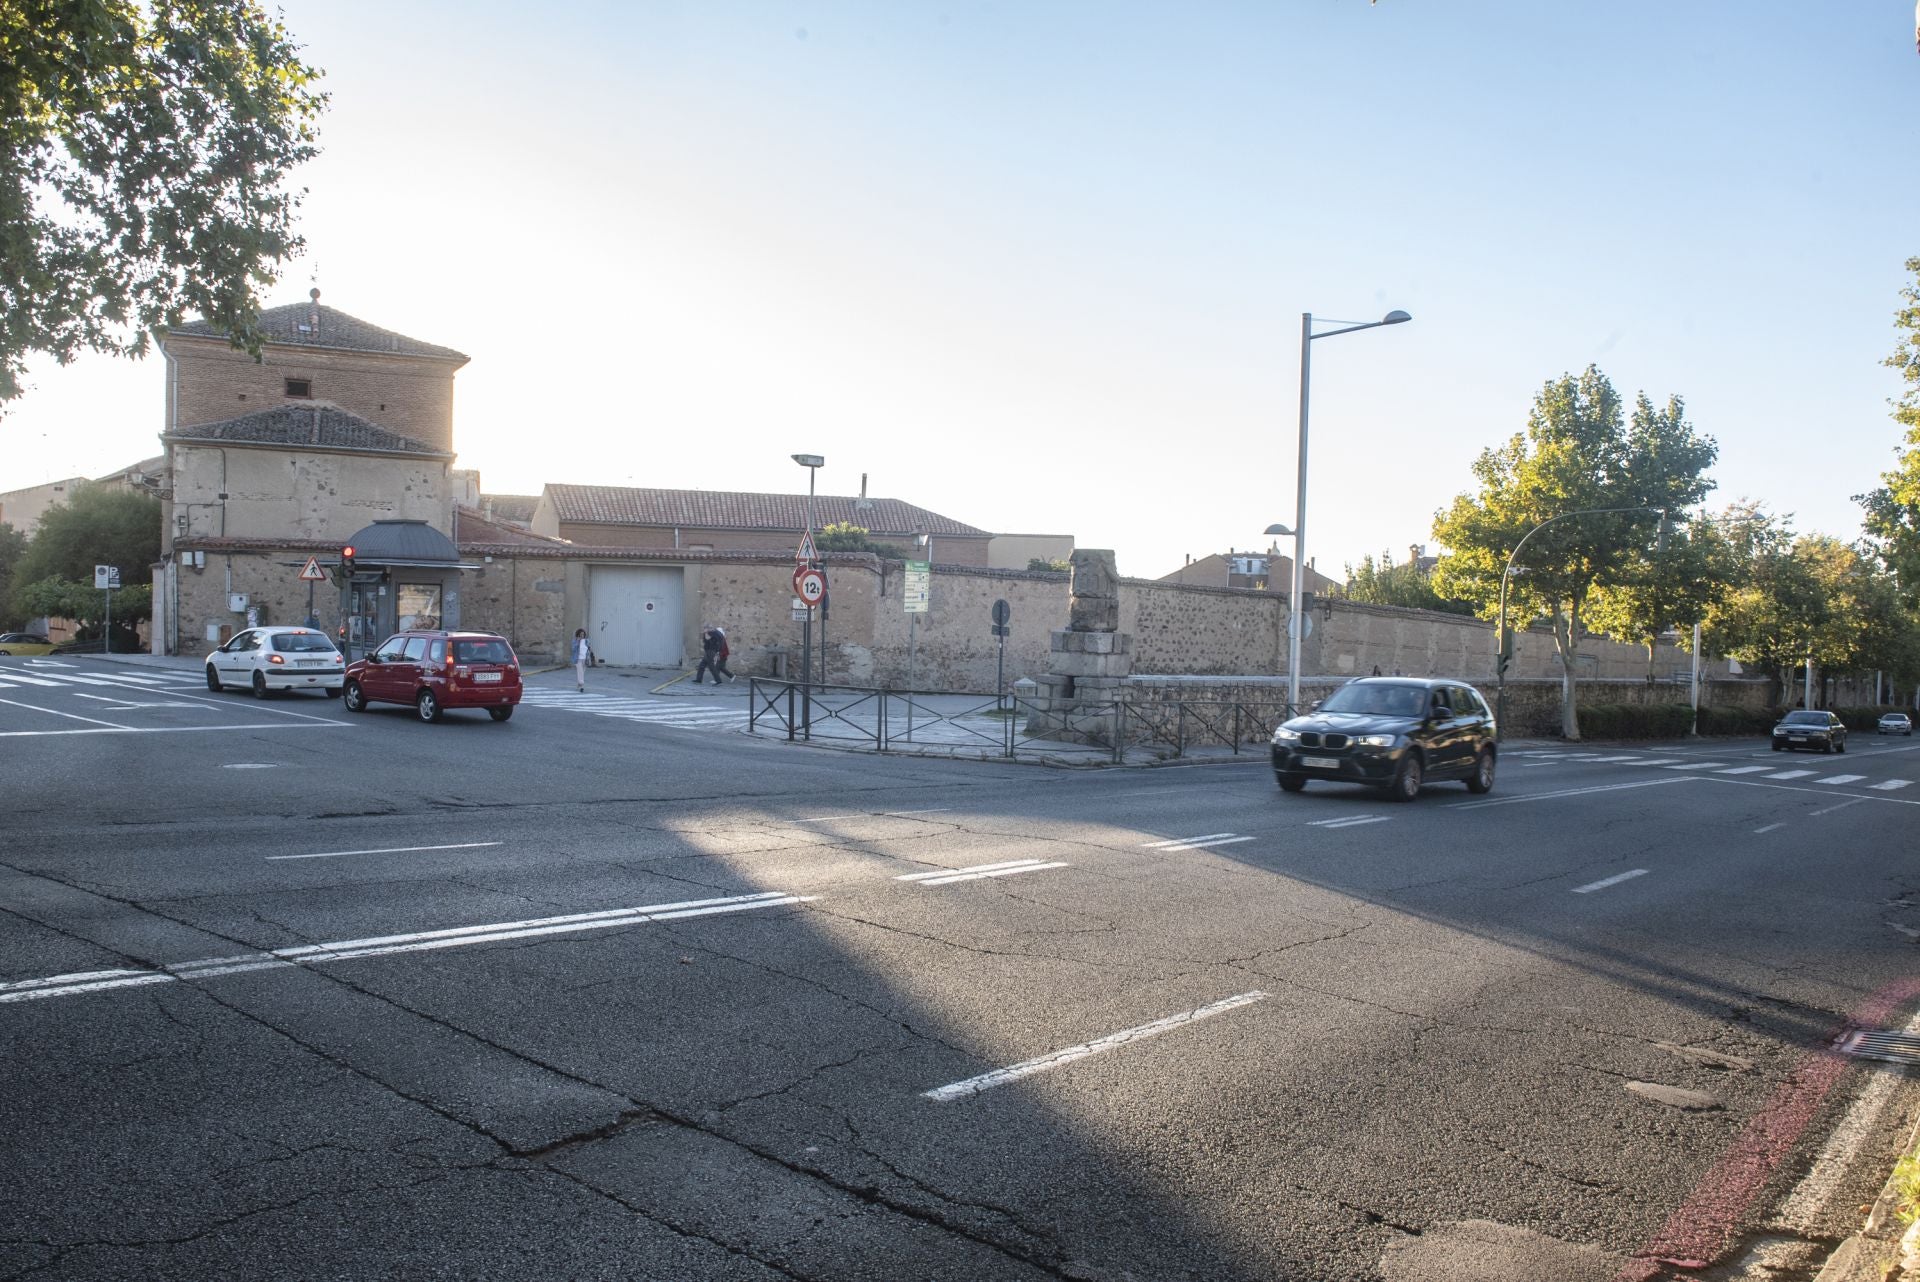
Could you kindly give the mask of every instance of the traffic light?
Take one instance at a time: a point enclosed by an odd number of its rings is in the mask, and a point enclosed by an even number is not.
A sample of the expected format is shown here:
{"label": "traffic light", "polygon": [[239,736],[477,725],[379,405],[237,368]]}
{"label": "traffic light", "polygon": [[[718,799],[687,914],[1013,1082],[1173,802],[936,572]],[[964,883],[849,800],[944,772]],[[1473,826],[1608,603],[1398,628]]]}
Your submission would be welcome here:
{"label": "traffic light", "polygon": [[1496,655],[1496,670],[1498,675],[1504,676],[1512,661],[1514,653],[1514,636],[1511,627],[1502,627],[1499,632]]}
{"label": "traffic light", "polygon": [[344,570],[350,574],[354,569],[354,561],[356,553],[355,547],[351,545],[344,545],[341,550],[341,563]]}

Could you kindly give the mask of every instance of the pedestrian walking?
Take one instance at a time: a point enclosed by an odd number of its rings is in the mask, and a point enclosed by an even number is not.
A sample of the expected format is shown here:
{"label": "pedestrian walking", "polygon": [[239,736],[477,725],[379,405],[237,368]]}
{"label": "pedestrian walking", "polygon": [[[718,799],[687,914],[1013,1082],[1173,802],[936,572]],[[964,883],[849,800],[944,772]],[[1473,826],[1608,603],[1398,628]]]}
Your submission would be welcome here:
{"label": "pedestrian walking", "polygon": [[585,671],[592,658],[592,652],[585,628],[576,629],[572,644],[571,655],[575,671],[577,690],[584,692]]}
{"label": "pedestrian walking", "polygon": [[705,674],[712,673],[714,685],[722,684],[722,674],[725,670],[726,639],[723,630],[709,625],[701,634],[703,650],[702,658],[696,670],[695,685],[702,684]]}

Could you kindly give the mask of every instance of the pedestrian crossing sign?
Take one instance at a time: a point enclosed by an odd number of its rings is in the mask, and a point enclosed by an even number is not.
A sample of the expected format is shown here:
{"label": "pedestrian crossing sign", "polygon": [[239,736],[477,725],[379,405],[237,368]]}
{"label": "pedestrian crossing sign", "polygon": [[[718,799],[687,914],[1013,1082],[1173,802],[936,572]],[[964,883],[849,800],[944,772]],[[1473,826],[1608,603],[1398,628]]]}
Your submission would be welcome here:
{"label": "pedestrian crossing sign", "polygon": [[328,577],[327,572],[320,567],[317,558],[310,556],[307,560],[297,576],[300,581],[323,581]]}
{"label": "pedestrian crossing sign", "polygon": [[796,552],[796,562],[803,565],[809,565],[817,559],[817,554],[812,530],[808,529],[804,534],[801,542]]}

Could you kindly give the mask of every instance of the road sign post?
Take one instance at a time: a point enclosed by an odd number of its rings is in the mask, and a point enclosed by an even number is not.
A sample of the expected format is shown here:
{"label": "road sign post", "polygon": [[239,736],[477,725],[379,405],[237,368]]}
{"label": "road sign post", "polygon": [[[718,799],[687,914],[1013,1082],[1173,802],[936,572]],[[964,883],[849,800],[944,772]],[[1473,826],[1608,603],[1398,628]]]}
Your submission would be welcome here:
{"label": "road sign post", "polygon": [[95,565],[94,570],[95,587],[104,593],[103,653],[111,655],[111,591],[120,586],[119,567],[104,565]]}
{"label": "road sign post", "polygon": [[1004,599],[996,599],[991,612],[993,634],[998,638],[998,647],[996,685],[996,696],[997,706],[1004,710],[1005,689],[1004,676],[1004,659],[1006,639],[1009,634],[1010,604]]}
{"label": "road sign post", "polygon": [[917,653],[917,622],[920,615],[928,611],[930,596],[930,561],[906,561],[903,588],[903,606],[909,617],[910,635],[907,732],[910,740],[913,728],[914,708],[913,692],[916,679]]}

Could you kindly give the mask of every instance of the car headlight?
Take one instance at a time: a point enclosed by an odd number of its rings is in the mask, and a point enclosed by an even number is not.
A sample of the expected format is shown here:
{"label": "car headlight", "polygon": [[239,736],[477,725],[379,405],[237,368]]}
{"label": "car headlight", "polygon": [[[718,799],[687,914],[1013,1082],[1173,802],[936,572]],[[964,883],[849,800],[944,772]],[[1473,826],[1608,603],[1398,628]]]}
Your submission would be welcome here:
{"label": "car headlight", "polygon": [[1276,729],[1272,737],[1272,743],[1290,743],[1297,742],[1300,738],[1299,732],[1287,728],[1283,726]]}
{"label": "car headlight", "polygon": [[1385,734],[1356,735],[1355,742],[1360,745],[1371,747],[1391,747],[1397,744],[1397,736]]}

